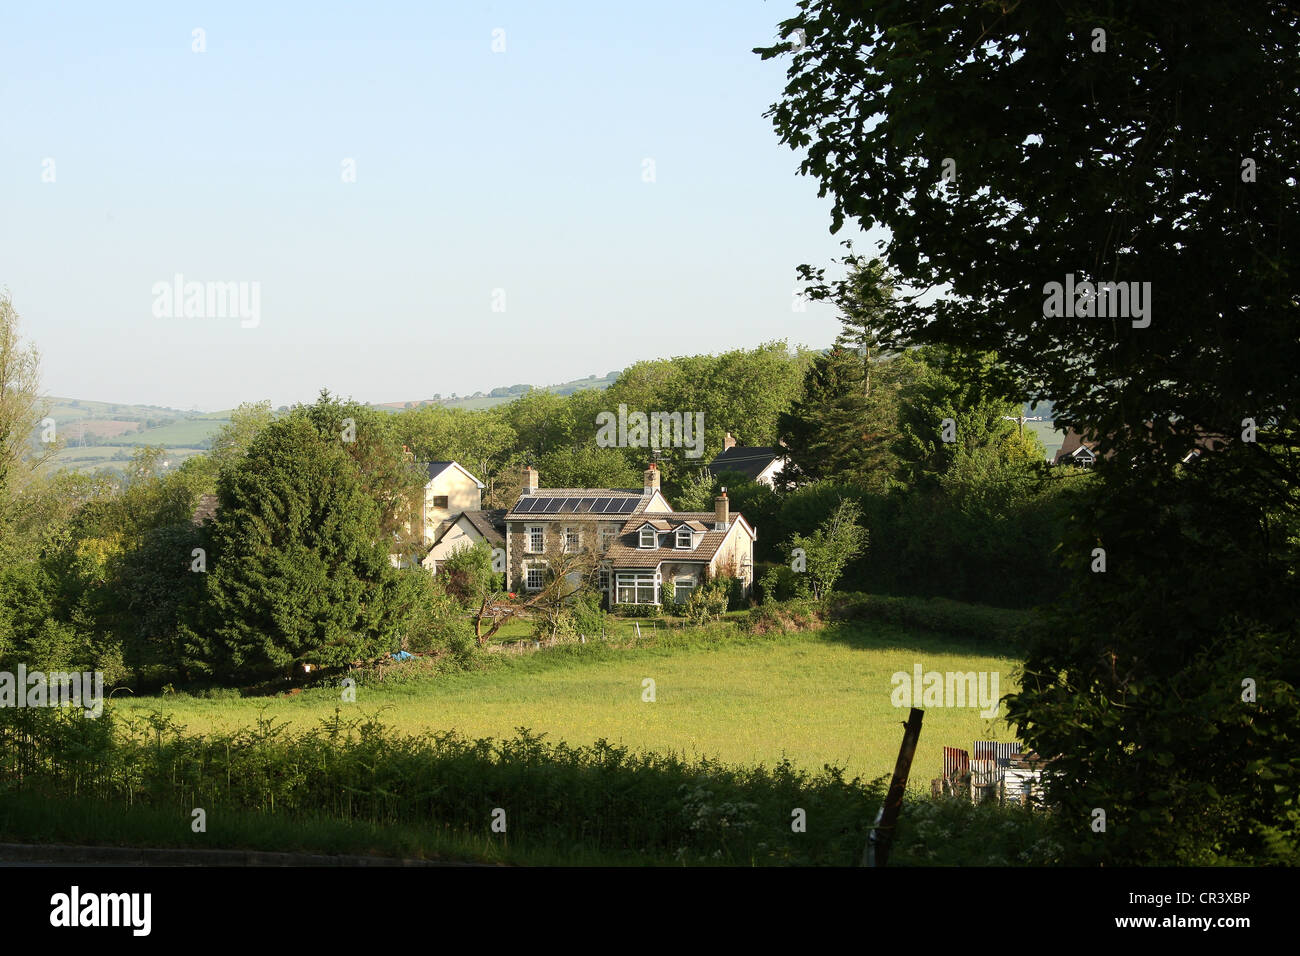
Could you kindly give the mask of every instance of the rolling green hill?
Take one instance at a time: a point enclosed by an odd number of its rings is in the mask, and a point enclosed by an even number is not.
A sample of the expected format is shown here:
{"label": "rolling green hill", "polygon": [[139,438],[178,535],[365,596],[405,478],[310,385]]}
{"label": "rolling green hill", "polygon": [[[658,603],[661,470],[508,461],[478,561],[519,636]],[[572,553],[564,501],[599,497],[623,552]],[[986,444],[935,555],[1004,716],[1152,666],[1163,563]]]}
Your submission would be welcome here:
{"label": "rolling green hill", "polygon": [[209,412],[191,411],[160,406],[105,402],[62,397],[50,397],[48,416],[54,420],[58,436],[66,445],[54,458],[55,466],[85,472],[93,472],[102,468],[119,469],[129,460],[135,448],[146,445],[163,445],[166,449],[172,466],[208,448],[214,435],[229,419],[230,411]]}
{"label": "rolling green hill", "polygon": [[[208,450],[215,435],[230,419],[231,410],[204,412],[197,409],[185,410],[160,406],[124,404],[63,397],[49,397],[49,415],[55,422],[58,436],[66,445],[54,458],[54,465],[91,473],[102,468],[120,470],[137,447],[162,445],[166,448],[171,468],[190,456]],[[482,410],[512,401],[533,386],[520,384],[453,398],[443,396],[411,402],[390,402],[371,406],[389,411],[429,404],[474,410]],[[619,372],[611,372],[603,377],[593,376],[543,388],[563,396],[585,388],[606,388],[617,379]]]}

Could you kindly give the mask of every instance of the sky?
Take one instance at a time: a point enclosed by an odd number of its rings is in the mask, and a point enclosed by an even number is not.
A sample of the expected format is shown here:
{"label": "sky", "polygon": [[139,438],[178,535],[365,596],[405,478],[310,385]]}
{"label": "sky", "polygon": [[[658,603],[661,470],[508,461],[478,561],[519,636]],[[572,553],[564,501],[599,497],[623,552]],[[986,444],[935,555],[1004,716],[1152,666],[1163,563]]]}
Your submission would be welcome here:
{"label": "sky", "polygon": [[[750,52],[777,39],[777,24],[794,13],[794,1],[491,3],[241,3],[3,4],[0,19],[0,281],[42,357],[42,387],[53,396],[211,410],[267,398],[277,405],[312,400],[321,388],[369,402],[409,401],[520,383],[547,385],[623,368],[638,360],[750,347],[775,339],[824,348],[839,330],[833,308],[815,303],[794,311],[797,264],[829,265],[851,232],[829,233],[829,208],[762,113],[780,97],[787,65]],[[246,297],[223,308],[225,282]]]}

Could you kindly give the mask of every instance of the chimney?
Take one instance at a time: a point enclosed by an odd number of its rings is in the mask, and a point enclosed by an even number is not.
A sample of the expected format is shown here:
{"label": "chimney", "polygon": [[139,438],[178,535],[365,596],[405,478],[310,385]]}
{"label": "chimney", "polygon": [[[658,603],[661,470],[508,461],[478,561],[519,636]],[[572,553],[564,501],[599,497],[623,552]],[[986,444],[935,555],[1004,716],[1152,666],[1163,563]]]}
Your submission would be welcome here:
{"label": "chimney", "polygon": [[723,448],[724,452],[736,446],[736,440],[729,431],[725,435]]}
{"label": "chimney", "polygon": [[524,482],[522,490],[522,494],[533,494],[538,488],[539,476],[537,471],[531,466],[525,466],[523,472]]}
{"label": "chimney", "polygon": [[655,463],[651,462],[644,473],[644,486],[643,497],[651,497],[655,492],[660,490],[660,473]]}
{"label": "chimney", "polygon": [[720,493],[715,499],[715,530],[727,530],[729,527],[729,503],[725,488],[722,488]]}

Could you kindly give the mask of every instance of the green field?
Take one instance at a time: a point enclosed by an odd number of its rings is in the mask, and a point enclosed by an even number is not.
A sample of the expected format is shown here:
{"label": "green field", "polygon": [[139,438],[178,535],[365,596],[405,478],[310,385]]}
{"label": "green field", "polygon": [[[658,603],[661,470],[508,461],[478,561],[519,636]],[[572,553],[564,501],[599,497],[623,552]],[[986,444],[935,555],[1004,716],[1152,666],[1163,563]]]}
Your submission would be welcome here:
{"label": "green field", "polygon": [[[597,643],[491,657],[484,669],[405,682],[390,680],[358,686],[356,703],[341,705],[357,714],[377,714],[387,726],[405,733],[453,729],[470,736],[510,736],[518,726],[573,744],[589,744],[603,737],[636,749],[715,757],[729,763],[772,764],[786,756],[798,767],[814,771],[829,763],[870,779],[892,771],[906,712],[891,705],[891,675],[921,662],[924,670],[999,672],[1001,694],[1013,691],[1014,659],[982,652],[969,644],[882,625],[856,625],[774,637],[729,636],[707,642],[692,635],[664,637],[655,646],[615,647]],[[118,694],[112,707],[141,714],[158,708],[195,732],[250,726],[262,715],[305,728],[333,714],[341,699],[338,690],[318,687],[292,696],[206,699],[181,695],[131,698]],[[929,708],[911,778],[914,789],[925,789],[941,770],[943,745],[968,746],[973,739],[1014,739],[1004,721],[981,718],[976,708]],[[643,679],[655,680],[655,702],[642,701]]]}

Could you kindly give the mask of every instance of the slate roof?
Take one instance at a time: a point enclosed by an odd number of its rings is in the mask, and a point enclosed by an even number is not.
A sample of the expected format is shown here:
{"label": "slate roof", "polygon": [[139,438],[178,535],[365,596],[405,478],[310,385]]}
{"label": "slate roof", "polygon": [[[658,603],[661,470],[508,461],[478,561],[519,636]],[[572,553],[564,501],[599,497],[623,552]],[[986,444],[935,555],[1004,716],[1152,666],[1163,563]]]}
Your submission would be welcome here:
{"label": "slate roof", "polygon": [[709,464],[708,470],[711,475],[716,476],[724,472],[740,472],[751,480],[756,480],[761,473],[775,461],[785,457],[778,449],[770,446],[734,446],[725,450]]}
{"label": "slate roof", "polygon": [[490,545],[497,546],[504,546],[505,519],[506,509],[493,509],[482,511],[465,511],[461,515],[468,520]]}
{"label": "slate roof", "polygon": [[434,537],[434,546],[441,542],[442,538],[464,517],[491,546],[504,546],[505,518],[506,511],[502,509],[466,511],[454,514],[440,523]]}
{"label": "slate roof", "polygon": [[449,461],[433,461],[421,463],[421,467],[425,470],[428,480],[432,481],[439,476],[449,468],[454,466],[472,479],[481,488],[485,487],[484,483],[457,462],[448,460]]}

